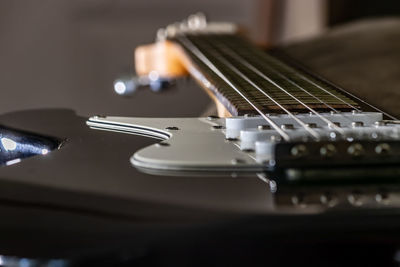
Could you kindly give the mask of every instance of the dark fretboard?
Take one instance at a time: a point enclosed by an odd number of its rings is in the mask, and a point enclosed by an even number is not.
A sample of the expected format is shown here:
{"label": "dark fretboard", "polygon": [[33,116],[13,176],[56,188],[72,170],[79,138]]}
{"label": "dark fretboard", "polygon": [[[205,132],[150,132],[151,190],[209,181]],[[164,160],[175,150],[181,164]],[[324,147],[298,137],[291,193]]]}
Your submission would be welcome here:
{"label": "dark fretboard", "polygon": [[[294,68],[252,45],[246,40],[236,35],[217,35],[188,35],[175,39],[183,48],[193,63],[194,68],[190,72],[203,86],[208,88],[227,109],[232,115],[257,114],[253,107],[249,104],[249,100],[256,105],[265,113],[284,113],[282,107],[295,112],[308,112],[310,108],[318,111],[341,110],[349,110],[358,107],[357,103],[328,84],[303,71]],[[202,57],[198,57],[201,52]]]}

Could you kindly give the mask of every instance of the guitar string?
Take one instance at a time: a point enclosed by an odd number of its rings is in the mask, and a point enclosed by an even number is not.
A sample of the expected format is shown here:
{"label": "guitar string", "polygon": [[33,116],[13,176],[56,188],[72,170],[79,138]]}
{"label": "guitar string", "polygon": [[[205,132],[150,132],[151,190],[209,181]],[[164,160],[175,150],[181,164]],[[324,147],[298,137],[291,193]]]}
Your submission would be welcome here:
{"label": "guitar string", "polygon": [[[328,119],[324,117],[318,112],[312,108],[296,97],[288,91],[274,81],[263,73],[258,69],[256,68],[245,59],[241,56],[233,51],[232,49],[225,45],[223,45],[224,47],[224,51],[243,65],[267,81],[275,86],[295,100],[313,113],[319,118],[323,121],[343,135],[345,134],[344,130],[339,127],[333,123],[333,122]],[[302,90],[306,91],[305,89]]]}
{"label": "guitar string", "polygon": [[259,53],[262,51],[257,51],[262,57],[267,58],[281,65],[286,69],[294,72],[296,76],[297,76],[303,80],[311,84],[317,88],[327,93],[346,105],[350,107],[354,110],[358,112],[361,112],[361,110],[339,97],[334,94],[328,90],[319,85],[308,78],[301,74],[297,71],[292,71],[294,70],[292,68],[285,64],[282,64],[276,59],[267,55],[266,53]]}
{"label": "guitar string", "polygon": [[[343,89],[334,85],[330,82],[318,76],[318,78],[330,85],[337,87],[339,90],[344,91],[354,98],[375,110],[376,111],[385,115],[393,120],[397,120],[397,118],[368,103],[367,102],[352,94],[347,92]],[[340,98],[331,93],[327,90],[318,85],[296,71],[293,72],[304,80],[310,83],[316,87],[328,93],[341,101],[358,112],[362,112],[361,110],[346,102]],[[313,96],[312,94],[290,79],[278,72],[274,70],[269,66],[266,66],[269,70],[273,72],[286,80],[293,85],[305,92],[311,96]],[[330,106],[326,103],[319,99],[319,98],[315,96],[313,97],[323,104],[327,106],[336,113],[340,115],[347,121],[351,122],[353,121],[344,114]],[[262,51],[256,50],[259,55],[267,59],[270,59],[276,62],[281,63],[276,59],[270,56],[265,53],[259,53]],[[286,65],[280,64],[288,70],[292,71],[292,68]]]}
{"label": "guitar string", "polygon": [[244,93],[238,88],[222,73],[219,70],[197,47],[185,36],[177,37],[183,45],[188,49],[200,60],[213,71],[225,82],[231,87],[261,115],[279,134],[285,141],[290,141],[290,136],[278,126],[275,122],[262,112],[261,108],[246,97]]}
{"label": "guitar string", "polygon": [[[301,86],[291,79],[283,74],[277,71],[271,67],[267,64],[263,65],[263,67],[266,67],[270,71],[282,78],[299,89],[318,101],[319,102],[327,107],[334,112],[339,114],[340,112],[327,103]],[[222,44],[231,51],[234,52],[232,48],[231,48],[226,44]],[[237,54],[239,56],[240,56],[238,52]],[[240,57],[244,58],[243,56]]]}
{"label": "guitar string", "polygon": [[[230,63],[229,61],[222,57],[219,57],[219,60],[225,65],[233,71],[248,83],[255,88],[283,110],[291,117],[301,126],[311,135],[317,140],[321,139],[320,138],[320,134],[305,123],[297,117],[291,112],[282,105],[267,93],[247,76],[242,72]],[[215,57],[215,52],[210,51]]]}
{"label": "guitar string", "polygon": [[[309,95],[314,98],[321,103],[326,106],[344,119],[350,122],[352,122],[352,120],[348,118],[348,117],[332,107],[311,93],[307,90],[296,83],[289,78],[273,69],[272,67],[266,65],[263,67],[266,67],[271,71],[284,79],[301,90]],[[304,103],[303,103],[298,99],[284,89],[280,86],[275,83],[271,78],[267,78],[266,80],[270,82],[281,90],[283,91],[305,107],[315,114],[326,123],[330,126],[335,129],[342,134],[344,134],[344,130],[318,113],[317,111],[313,110]],[[265,79],[266,74],[263,74],[260,70],[256,70],[258,71],[255,71],[258,75]],[[230,50],[231,51],[231,55],[236,53],[227,45],[225,44],[221,44]],[[251,69],[256,69],[251,63],[247,62],[247,66],[251,66]],[[244,60],[243,56],[240,56],[238,52],[236,54]],[[265,52],[261,55],[264,57]],[[259,74],[261,73],[262,75]]]}
{"label": "guitar string", "polygon": [[[225,58],[219,57],[220,62],[221,61],[228,67],[248,83],[255,88],[260,92],[263,94],[284,111],[292,118],[301,126],[312,136],[317,140],[321,139],[320,138],[320,134],[316,131],[314,130],[308,125],[298,118],[291,112],[278,102],[276,100],[263,90],[257,85],[249,78],[239,70],[231,64]],[[205,57],[203,53],[195,46],[192,41],[190,41],[185,35],[184,39],[194,48],[198,51]],[[218,57],[219,56],[214,53],[214,57],[218,58]]]}
{"label": "guitar string", "polygon": [[399,119],[394,116],[393,116],[369,103],[356,96],[355,95],[348,92],[344,89],[339,86],[335,85],[333,85],[333,83],[326,79],[317,75],[315,76],[319,77],[317,78],[328,84],[332,86],[338,87],[336,88],[339,90],[345,92],[354,98],[366,105],[378,112],[381,113],[390,118],[393,120],[397,120]]}
{"label": "guitar string", "polygon": [[[348,117],[325,102],[304,88],[288,77],[282,74],[275,70],[271,67],[267,65],[263,65],[269,70],[284,79],[291,84],[298,88],[312,97],[318,101],[322,104],[326,106],[330,109],[337,114],[339,114],[341,117],[349,122],[352,122],[352,120],[348,118]],[[278,61],[274,58],[269,56],[265,53],[259,53],[262,51],[256,50],[257,54],[268,60],[269,59],[276,61]],[[224,44],[224,46],[231,50],[233,52],[234,52],[228,45]],[[286,69],[291,70],[291,68],[287,66],[283,65]],[[293,72],[297,74],[296,70]],[[254,66],[248,62],[248,64]],[[240,56],[238,52],[237,54],[239,56]]]}

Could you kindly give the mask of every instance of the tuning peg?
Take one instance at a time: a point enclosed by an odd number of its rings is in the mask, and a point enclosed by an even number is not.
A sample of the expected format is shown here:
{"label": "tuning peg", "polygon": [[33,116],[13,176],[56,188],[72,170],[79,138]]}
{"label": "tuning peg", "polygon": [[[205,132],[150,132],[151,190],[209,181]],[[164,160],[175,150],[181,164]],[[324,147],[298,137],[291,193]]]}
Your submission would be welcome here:
{"label": "tuning peg", "polygon": [[170,78],[165,78],[161,77],[155,72],[151,72],[148,76],[144,76],[140,77],[136,76],[123,76],[115,80],[113,84],[114,90],[118,95],[124,96],[128,97],[133,95],[138,89],[143,88],[149,88],[154,92],[160,92],[167,89],[171,87],[175,84],[175,80]]}
{"label": "tuning peg", "polygon": [[206,16],[202,13],[200,12],[189,16],[187,20],[187,23],[190,29],[199,29],[203,28],[207,26],[207,21]]}
{"label": "tuning peg", "polygon": [[114,81],[113,85],[115,93],[122,96],[130,96],[134,94],[140,86],[140,79],[137,77],[131,76],[133,77],[125,76],[120,78],[119,78]]}

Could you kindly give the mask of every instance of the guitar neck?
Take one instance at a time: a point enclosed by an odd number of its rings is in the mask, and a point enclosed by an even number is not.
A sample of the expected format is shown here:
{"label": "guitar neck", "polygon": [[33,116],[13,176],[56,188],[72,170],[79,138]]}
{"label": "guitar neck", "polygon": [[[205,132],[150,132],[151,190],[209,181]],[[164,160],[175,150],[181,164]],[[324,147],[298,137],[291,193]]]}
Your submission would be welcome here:
{"label": "guitar neck", "polygon": [[310,108],[319,112],[336,111],[347,111],[359,108],[359,104],[349,97],[345,95],[329,84],[312,76],[304,71],[296,69],[259,49],[237,34],[194,34],[176,37],[172,40],[180,45],[184,50],[191,63],[188,69],[191,74],[200,84],[215,96],[233,116],[246,114],[253,115],[257,114],[255,106],[264,113],[286,113],[285,109],[289,111],[302,113],[309,112]]}

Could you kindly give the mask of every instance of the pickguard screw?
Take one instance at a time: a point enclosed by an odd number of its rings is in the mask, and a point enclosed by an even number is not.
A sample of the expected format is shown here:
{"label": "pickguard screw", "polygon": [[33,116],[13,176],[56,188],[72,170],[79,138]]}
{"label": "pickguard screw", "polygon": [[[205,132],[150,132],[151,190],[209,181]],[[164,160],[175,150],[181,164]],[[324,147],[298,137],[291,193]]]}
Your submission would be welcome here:
{"label": "pickguard screw", "polygon": [[208,116],[207,119],[210,120],[214,120],[219,119],[219,117],[217,116],[210,115],[212,116]]}
{"label": "pickguard screw", "polygon": [[245,163],[245,160],[237,158],[233,159],[232,159],[231,163],[235,165],[237,164],[241,164]]}
{"label": "pickguard screw", "polygon": [[224,126],[220,125],[215,125],[211,127],[214,129],[224,129]]}
{"label": "pickguard screw", "polygon": [[170,146],[170,144],[166,142],[159,142],[161,143],[157,143],[156,146],[159,147],[163,147]]}
{"label": "pickguard screw", "polygon": [[179,128],[174,126],[170,126],[165,128],[167,130],[179,130]]}

